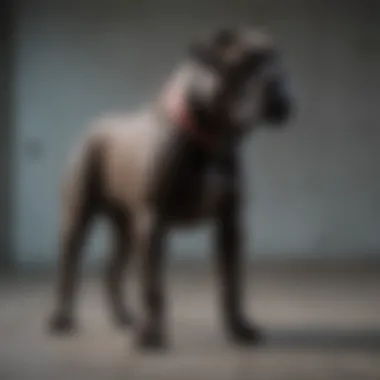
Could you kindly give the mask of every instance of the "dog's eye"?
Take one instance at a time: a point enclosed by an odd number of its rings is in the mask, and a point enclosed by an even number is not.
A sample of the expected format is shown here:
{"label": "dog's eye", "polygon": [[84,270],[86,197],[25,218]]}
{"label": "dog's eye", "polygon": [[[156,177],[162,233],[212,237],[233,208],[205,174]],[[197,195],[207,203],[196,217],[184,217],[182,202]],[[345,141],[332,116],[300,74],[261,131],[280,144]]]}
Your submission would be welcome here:
{"label": "dog's eye", "polygon": [[253,77],[260,70],[271,64],[271,62],[275,60],[275,55],[273,50],[264,49],[260,50],[256,49],[246,54],[244,58],[242,59],[236,64],[227,68],[226,72],[224,77],[229,88],[232,92],[239,91],[242,85]]}
{"label": "dog's eye", "polygon": [[246,67],[251,69],[255,69],[264,64],[268,64],[274,61],[275,59],[275,53],[271,50],[263,49],[258,51],[256,50],[247,55],[245,64]]}
{"label": "dog's eye", "polygon": [[267,61],[266,57],[260,52],[256,51],[246,55],[235,67],[231,68],[231,77],[238,81],[240,80],[243,81],[250,77],[253,74]]}

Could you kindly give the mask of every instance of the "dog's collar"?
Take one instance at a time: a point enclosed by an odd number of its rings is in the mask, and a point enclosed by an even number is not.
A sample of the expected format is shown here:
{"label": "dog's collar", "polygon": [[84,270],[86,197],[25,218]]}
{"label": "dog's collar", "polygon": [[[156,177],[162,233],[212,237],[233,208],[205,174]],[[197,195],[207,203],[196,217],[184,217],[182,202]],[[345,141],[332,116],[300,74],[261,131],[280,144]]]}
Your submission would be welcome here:
{"label": "dog's collar", "polygon": [[169,118],[175,126],[182,129],[185,133],[189,135],[205,148],[209,150],[213,150],[216,142],[214,138],[205,132],[201,131],[187,100],[182,91],[171,89],[164,95],[164,108]]}

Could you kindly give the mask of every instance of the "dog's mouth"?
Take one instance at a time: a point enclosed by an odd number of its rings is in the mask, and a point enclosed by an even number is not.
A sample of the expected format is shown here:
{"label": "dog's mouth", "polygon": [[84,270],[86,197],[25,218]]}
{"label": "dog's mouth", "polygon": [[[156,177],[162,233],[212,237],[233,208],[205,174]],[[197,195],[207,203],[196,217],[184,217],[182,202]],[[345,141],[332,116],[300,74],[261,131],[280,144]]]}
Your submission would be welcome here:
{"label": "dog's mouth", "polygon": [[277,128],[285,126],[289,120],[291,116],[293,108],[293,102],[290,95],[288,87],[286,86],[282,77],[278,75],[269,79],[266,83],[261,85],[253,80],[253,84],[247,84],[241,91],[239,95],[235,95],[234,99],[231,103],[229,111],[232,123],[231,127],[237,134],[247,130],[251,130],[255,126],[263,123]]}

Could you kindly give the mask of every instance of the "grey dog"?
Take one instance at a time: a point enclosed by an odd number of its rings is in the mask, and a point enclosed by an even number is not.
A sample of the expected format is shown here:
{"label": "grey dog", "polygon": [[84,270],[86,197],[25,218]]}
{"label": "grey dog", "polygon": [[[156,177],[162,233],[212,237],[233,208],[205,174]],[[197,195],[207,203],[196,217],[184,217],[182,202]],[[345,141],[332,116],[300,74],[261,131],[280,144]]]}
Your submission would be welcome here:
{"label": "grey dog", "polygon": [[223,28],[189,47],[186,59],[174,71],[156,101],[133,114],[107,116],[94,122],[72,156],[72,161],[64,178],[59,276],[57,291],[57,305],[49,323],[53,332],[68,332],[74,328],[74,301],[77,282],[79,261],[89,226],[96,216],[104,214],[112,224],[115,244],[107,267],[106,286],[112,313],[117,323],[128,326],[132,321],[130,310],[124,303],[122,282],[125,269],[134,250],[141,260],[142,305],[143,315],[137,331],[136,346],[147,348],[161,348],[167,343],[165,327],[163,286],[164,240],[170,227],[189,226],[202,220],[211,219],[216,222],[216,253],[220,284],[222,321],[228,336],[238,343],[256,343],[261,336],[258,327],[248,322],[243,312],[240,268],[241,246],[241,177],[239,169],[239,143],[256,125],[280,126],[286,124],[291,114],[293,102],[285,85],[285,75],[280,66],[280,54],[270,35],[252,28]]}

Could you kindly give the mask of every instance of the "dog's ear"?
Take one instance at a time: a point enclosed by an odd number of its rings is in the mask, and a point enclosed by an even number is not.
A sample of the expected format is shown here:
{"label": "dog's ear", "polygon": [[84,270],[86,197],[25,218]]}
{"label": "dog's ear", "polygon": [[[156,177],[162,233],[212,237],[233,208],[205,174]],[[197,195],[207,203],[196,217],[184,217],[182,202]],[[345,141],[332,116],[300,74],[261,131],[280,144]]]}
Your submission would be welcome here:
{"label": "dog's ear", "polygon": [[225,64],[225,59],[229,52],[233,47],[237,45],[237,35],[234,30],[228,28],[224,28],[217,31],[211,38],[193,43],[190,47],[190,55],[197,60],[205,64],[210,65],[216,68],[219,68]]}
{"label": "dog's ear", "polygon": [[234,30],[226,28],[222,29],[220,29],[214,36],[212,39],[212,45],[214,49],[221,51],[227,49],[236,43],[237,37],[237,36]]}

